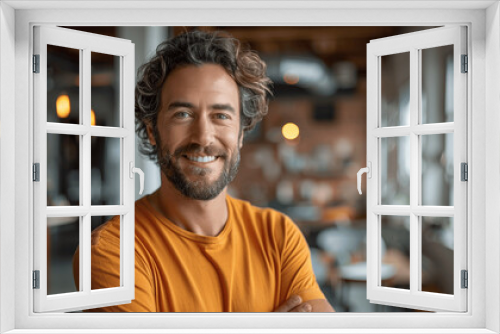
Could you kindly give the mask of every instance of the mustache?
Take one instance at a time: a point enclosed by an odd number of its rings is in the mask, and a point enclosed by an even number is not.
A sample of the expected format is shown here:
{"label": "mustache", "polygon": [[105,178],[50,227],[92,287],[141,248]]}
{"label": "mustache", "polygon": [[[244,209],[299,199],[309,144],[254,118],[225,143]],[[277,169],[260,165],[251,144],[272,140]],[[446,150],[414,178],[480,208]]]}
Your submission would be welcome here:
{"label": "mustache", "polygon": [[178,148],[173,152],[172,156],[179,157],[185,155],[191,155],[202,154],[208,156],[212,156],[221,157],[225,158],[227,156],[226,152],[213,146],[202,147],[201,145],[194,143],[189,144],[185,145]]}

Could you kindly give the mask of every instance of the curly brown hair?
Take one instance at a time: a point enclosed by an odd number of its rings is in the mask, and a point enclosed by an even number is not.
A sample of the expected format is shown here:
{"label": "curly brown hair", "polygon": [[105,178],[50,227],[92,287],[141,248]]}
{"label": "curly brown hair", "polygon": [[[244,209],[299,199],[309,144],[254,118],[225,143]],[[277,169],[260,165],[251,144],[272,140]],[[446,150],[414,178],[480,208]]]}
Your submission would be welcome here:
{"label": "curly brown hair", "polygon": [[271,90],[272,82],[266,75],[266,65],[256,53],[242,46],[240,42],[226,33],[221,31],[213,32],[192,31],[181,34],[158,45],[155,55],[146,63],[141,66],[138,71],[138,80],[135,91],[135,114],[137,126],[136,130],[141,140],[138,151],[156,161],[158,152],[157,147],[150,144],[146,126],[151,125],[155,138],[158,138],[157,118],[161,105],[161,90],[166,79],[173,70],[181,66],[190,65],[200,66],[207,63],[221,65],[238,85],[240,102],[241,118],[240,131],[249,132],[267,114],[269,97],[273,95]]}

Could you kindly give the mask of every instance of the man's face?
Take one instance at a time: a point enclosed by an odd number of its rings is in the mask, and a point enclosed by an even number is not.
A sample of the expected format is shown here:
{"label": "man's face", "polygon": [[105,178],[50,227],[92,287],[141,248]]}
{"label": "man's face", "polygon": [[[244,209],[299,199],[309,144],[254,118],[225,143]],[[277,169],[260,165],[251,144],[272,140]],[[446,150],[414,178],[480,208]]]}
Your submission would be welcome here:
{"label": "man's face", "polygon": [[175,69],[167,78],[162,89],[162,103],[157,122],[157,136],[154,135],[152,129],[148,127],[149,138],[151,143],[158,146],[158,160],[162,172],[173,186],[185,196],[197,200],[209,200],[215,198],[236,176],[240,158],[239,152],[243,137],[240,130],[240,119],[238,85],[221,66],[213,64],[205,64],[199,67],[187,66]]}

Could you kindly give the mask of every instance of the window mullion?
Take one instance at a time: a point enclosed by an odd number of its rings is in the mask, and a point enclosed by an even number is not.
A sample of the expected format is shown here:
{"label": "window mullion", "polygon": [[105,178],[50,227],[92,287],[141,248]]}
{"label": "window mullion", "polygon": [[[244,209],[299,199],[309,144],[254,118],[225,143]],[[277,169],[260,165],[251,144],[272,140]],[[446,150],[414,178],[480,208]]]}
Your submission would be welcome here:
{"label": "window mullion", "polygon": [[[419,49],[413,48],[410,52],[410,127],[412,130],[410,133],[410,208],[414,208],[418,205],[420,184],[419,183],[419,146],[418,144],[419,140],[418,136],[413,132],[418,122],[420,93],[419,91],[420,75],[420,64]],[[420,218],[410,209],[410,290],[412,294],[417,293],[419,289],[420,265],[420,260],[419,224]]]}
{"label": "window mullion", "polygon": [[454,122],[446,122],[444,123],[424,124],[420,124],[413,128],[412,129],[416,134],[421,135],[430,135],[439,134],[454,133]]}
{"label": "window mullion", "polygon": [[[82,51],[80,93],[81,115],[82,125],[86,128],[86,132],[82,137],[81,143],[82,147],[81,151],[80,168],[82,175],[81,187],[83,192],[82,196],[83,206],[90,209],[91,203],[91,135],[90,131],[91,97],[91,52],[89,48],[84,48]],[[80,269],[83,274],[83,291],[90,293],[91,287],[91,219],[90,210],[82,217],[81,249]]]}

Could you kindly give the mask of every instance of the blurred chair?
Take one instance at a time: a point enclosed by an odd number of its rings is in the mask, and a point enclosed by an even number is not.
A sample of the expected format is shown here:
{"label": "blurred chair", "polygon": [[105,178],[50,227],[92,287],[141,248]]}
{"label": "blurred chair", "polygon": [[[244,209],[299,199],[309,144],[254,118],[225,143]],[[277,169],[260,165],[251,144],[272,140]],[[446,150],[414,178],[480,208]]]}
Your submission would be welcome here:
{"label": "blurred chair", "polygon": [[360,249],[366,237],[366,231],[349,228],[340,228],[335,226],[330,228],[325,229],[318,234],[317,239],[317,245],[331,255],[335,257],[338,266],[347,264],[351,262],[351,254],[356,250]]}

